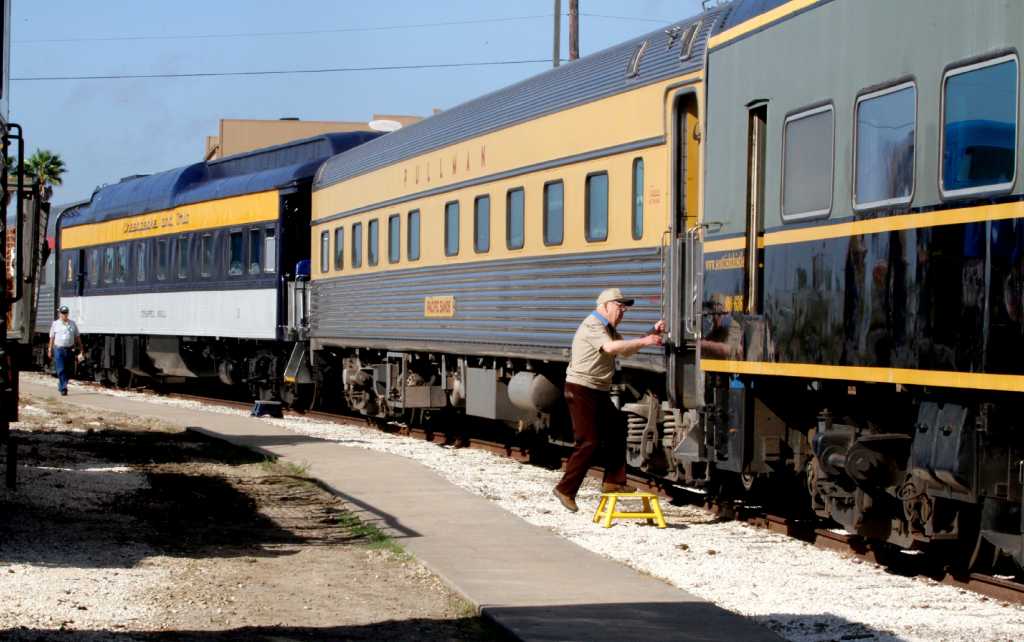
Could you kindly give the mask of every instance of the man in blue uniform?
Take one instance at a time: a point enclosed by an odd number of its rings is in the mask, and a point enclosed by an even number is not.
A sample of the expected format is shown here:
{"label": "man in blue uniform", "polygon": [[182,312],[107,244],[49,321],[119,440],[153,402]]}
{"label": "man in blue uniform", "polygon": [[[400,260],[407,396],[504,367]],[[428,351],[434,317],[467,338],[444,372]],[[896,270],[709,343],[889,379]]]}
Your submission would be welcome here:
{"label": "man in blue uniform", "polygon": [[58,378],[58,389],[61,395],[66,396],[69,376],[73,358],[72,348],[77,347],[80,354],[84,354],[83,346],[80,333],[76,324],[69,317],[69,307],[62,305],[59,309],[59,318],[52,322],[49,335],[48,357],[54,360],[55,371]]}

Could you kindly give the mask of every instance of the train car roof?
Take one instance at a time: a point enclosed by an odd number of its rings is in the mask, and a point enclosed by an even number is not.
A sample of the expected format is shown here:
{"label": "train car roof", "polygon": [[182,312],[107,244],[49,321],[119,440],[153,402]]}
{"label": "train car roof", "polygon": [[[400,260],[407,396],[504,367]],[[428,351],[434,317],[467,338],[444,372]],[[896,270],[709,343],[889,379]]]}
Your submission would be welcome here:
{"label": "train car roof", "polygon": [[82,200],[69,203],[52,205],[47,226],[47,237],[51,236],[55,233],[58,220],[66,213],[70,214],[74,209],[82,207],[88,204],[89,200]]}
{"label": "train car roof", "polygon": [[[353,150],[331,158],[319,171],[313,189],[320,189],[404,159],[562,110],[701,69],[703,65],[705,46],[711,36],[776,7],[787,0],[738,0],[734,3],[711,7],[701,14],[608,48],[454,107]],[[648,45],[641,57],[637,75],[629,77],[627,72],[634,55],[645,40]],[[691,25],[698,25],[688,56],[682,60],[681,53],[687,31]],[[674,40],[669,34],[674,30],[677,36]]]}
{"label": "train car roof", "polygon": [[311,179],[319,166],[326,158],[380,136],[378,132],[347,132],[325,134],[211,161],[197,163],[150,175],[128,177],[117,183],[97,188],[86,205],[61,217],[61,227],[70,227],[183,206],[189,204],[284,187],[292,183]]}
{"label": "train car roof", "polygon": [[731,4],[722,19],[717,25],[713,35],[724,32],[740,24],[783,5],[793,0],[742,0]]}
{"label": "train car roof", "polygon": [[[586,56],[441,112],[365,145],[358,153],[342,153],[326,162],[316,177],[313,189],[319,189],[399,161],[516,124],[702,68],[705,43],[725,7],[715,7],[700,15]],[[700,27],[694,37],[689,57],[681,61],[681,37],[670,46],[667,31],[681,26],[679,33],[685,34],[687,27],[700,23]],[[644,41],[648,41],[635,77],[627,77],[627,69],[635,53]]]}

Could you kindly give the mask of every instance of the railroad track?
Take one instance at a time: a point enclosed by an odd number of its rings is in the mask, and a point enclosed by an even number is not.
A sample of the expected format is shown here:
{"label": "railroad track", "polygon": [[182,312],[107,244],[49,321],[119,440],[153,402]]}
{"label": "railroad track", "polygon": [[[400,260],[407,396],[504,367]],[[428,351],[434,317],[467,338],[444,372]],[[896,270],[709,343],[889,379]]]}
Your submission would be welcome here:
{"label": "railroad track", "polygon": [[[715,501],[686,489],[666,482],[632,474],[628,480],[640,489],[657,493],[673,501],[683,498],[687,503],[699,505],[720,515],[805,541],[819,548],[831,550],[885,567],[891,571],[906,575],[928,577],[935,581],[1001,601],[1024,604],[1024,583],[1006,577],[975,573],[964,576],[956,575],[919,552],[904,554],[883,553],[857,537],[820,527],[818,523],[771,514],[758,509],[726,501]],[[529,462],[529,455],[521,447],[475,438],[453,443],[457,446],[481,449],[525,463]],[[383,427],[363,417],[320,411],[295,412],[286,411],[285,416],[311,418],[328,422]],[[251,409],[253,403],[199,395],[175,392],[162,395],[166,397],[245,410]],[[449,444],[453,441],[448,434],[389,423],[399,433],[440,444]],[[589,473],[600,478],[601,470],[597,467]],[[135,391],[157,395],[149,389]],[[100,384],[82,383],[100,388]]]}

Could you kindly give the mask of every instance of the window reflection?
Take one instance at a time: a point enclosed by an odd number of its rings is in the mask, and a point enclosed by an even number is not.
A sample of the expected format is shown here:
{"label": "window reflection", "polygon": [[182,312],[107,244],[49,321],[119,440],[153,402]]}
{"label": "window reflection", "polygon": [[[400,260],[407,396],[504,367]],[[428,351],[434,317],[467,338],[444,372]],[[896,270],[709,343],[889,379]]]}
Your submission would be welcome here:
{"label": "window reflection", "polygon": [[586,240],[591,241],[597,241],[606,240],[608,235],[608,177],[607,172],[590,176],[586,180]]}
{"label": "window reflection", "polygon": [[545,184],[544,191],[544,241],[546,245],[557,245],[563,242],[563,209],[564,187],[561,181]]}
{"label": "window reflection", "polygon": [[520,188],[516,188],[507,192],[507,247],[510,249],[521,249],[524,245],[525,236],[524,231],[525,203],[524,189]]}
{"label": "window reflection", "polygon": [[950,72],[946,79],[944,90],[942,185],[944,190],[955,194],[965,194],[1011,186],[1015,170],[1015,155],[1017,99],[1017,59],[1011,56]]}
{"label": "window reflection", "polygon": [[834,114],[831,105],[791,117],[786,123],[784,137],[783,218],[795,219],[829,214],[831,208],[832,195]]}
{"label": "window reflection", "polygon": [[858,101],[857,109],[856,171],[855,202],[858,207],[867,207],[909,202],[913,188],[915,131],[916,127],[916,89],[912,84],[901,88],[885,90],[889,93],[869,95]]}

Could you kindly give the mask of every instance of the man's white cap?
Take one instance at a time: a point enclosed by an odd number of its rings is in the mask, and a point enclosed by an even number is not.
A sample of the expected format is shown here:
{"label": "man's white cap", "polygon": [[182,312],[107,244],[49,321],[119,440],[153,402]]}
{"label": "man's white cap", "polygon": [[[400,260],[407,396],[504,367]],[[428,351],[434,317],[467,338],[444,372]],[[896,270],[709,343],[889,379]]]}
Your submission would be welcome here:
{"label": "man's white cap", "polygon": [[619,288],[610,288],[602,291],[597,298],[597,305],[599,306],[612,301],[620,303],[626,306],[632,306],[634,303],[634,299],[625,297]]}

